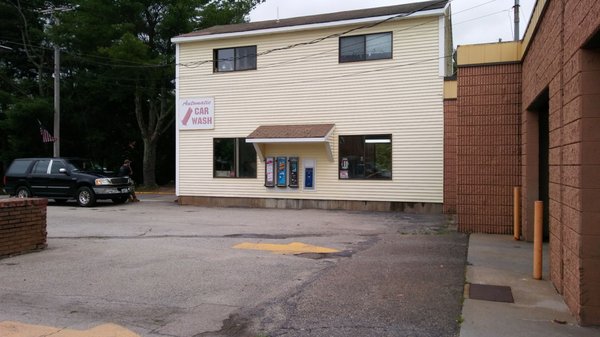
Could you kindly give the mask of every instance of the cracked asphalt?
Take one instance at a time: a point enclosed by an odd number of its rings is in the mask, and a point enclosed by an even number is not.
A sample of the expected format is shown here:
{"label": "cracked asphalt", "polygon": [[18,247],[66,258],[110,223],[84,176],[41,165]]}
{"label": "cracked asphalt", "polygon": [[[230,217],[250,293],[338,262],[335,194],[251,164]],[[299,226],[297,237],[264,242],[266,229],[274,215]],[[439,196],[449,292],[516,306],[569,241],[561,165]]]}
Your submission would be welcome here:
{"label": "cracked asphalt", "polygon": [[[48,248],[40,252],[7,258],[0,260],[0,323],[9,321],[64,329],[87,330],[108,323],[116,324],[141,336],[236,336],[243,337],[272,336],[458,336],[468,238],[449,228],[445,216],[312,210],[284,210],[177,206],[174,196],[143,195],[141,203],[118,205],[107,203],[88,209],[69,204],[62,206],[50,204],[48,208]],[[233,249],[235,245],[245,242],[283,244],[295,242],[336,249],[341,253],[285,255],[264,251]]]}

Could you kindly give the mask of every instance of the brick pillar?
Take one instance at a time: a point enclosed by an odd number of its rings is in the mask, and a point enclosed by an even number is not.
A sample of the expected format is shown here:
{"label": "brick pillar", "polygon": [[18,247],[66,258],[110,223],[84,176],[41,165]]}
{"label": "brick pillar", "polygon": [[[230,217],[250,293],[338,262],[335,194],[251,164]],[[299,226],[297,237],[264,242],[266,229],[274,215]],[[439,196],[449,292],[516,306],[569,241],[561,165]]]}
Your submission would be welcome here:
{"label": "brick pillar", "polygon": [[458,77],[457,150],[457,210],[459,230],[465,232],[478,232],[500,234],[512,234],[513,230],[513,186],[521,186],[520,128],[521,64],[507,64],[458,67]]}
{"label": "brick pillar", "polygon": [[0,257],[14,255],[42,249],[46,247],[46,213],[47,199],[19,199],[14,198],[0,200]]}
{"label": "brick pillar", "polygon": [[565,191],[564,207],[569,216],[563,218],[563,286],[565,301],[578,318],[579,322],[584,325],[600,325],[600,108],[600,49],[592,50],[581,49],[573,56],[571,64],[581,70],[577,72],[567,72],[565,76],[565,101],[569,103],[565,108],[565,125],[562,132],[566,144],[563,149],[564,167],[563,187]]}

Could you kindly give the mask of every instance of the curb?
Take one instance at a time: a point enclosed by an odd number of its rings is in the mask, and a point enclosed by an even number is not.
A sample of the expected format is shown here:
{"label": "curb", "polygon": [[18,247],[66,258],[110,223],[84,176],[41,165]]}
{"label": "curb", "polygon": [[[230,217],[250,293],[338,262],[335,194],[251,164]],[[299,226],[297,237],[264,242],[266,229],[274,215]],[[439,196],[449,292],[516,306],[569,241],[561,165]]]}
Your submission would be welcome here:
{"label": "curb", "polygon": [[159,192],[143,191],[145,192],[139,191],[134,192],[139,195],[175,195],[175,192]]}

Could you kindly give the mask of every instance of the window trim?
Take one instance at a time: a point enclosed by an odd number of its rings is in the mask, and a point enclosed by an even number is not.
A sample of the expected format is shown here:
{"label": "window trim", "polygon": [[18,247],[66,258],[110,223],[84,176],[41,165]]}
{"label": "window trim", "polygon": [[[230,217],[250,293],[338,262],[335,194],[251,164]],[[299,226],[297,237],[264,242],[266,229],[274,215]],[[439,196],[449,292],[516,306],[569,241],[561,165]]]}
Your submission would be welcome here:
{"label": "window trim", "polygon": [[[239,46],[233,47],[219,48],[213,49],[213,73],[229,73],[241,71],[246,71],[257,70],[258,60],[257,45],[248,45],[244,46]],[[253,68],[243,69],[237,70],[236,64],[238,49],[248,48],[252,46],[255,50],[254,56],[255,60]],[[233,66],[233,70],[227,71],[220,71],[218,67],[219,60],[218,57],[218,52],[221,50],[226,50],[229,49],[233,49],[234,51]]]}
{"label": "window trim", "polygon": [[[390,132],[389,134],[354,134],[338,135],[338,159],[337,163],[338,175],[338,181],[392,181],[393,179],[393,168],[394,164],[393,157],[393,136]],[[363,157],[366,157],[364,148],[365,144],[370,144],[365,141],[370,137],[375,137],[371,139],[389,139],[391,160],[390,177],[380,178],[357,177],[353,178],[341,178],[341,162],[342,158],[341,151],[341,141],[340,141],[342,137],[362,137],[363,151]],[[384,144],[388,142],[373,142],[372,144]]]}
{"label": "window trim", "polygon": [[[393,50],[393,41],[394,43],[393,35],[393,31],[388,31],[384,32],[379,32],[375,33],[363,34],[344,36],[340,36],[338,40],[338,63],[349,63],[371,61],[388,60],[393,59],[394,55]],[[390,34],[390,58],[366,59],[367,51],[366,53],[367,47],[367,36],[374,35],[379,35],[382,34]],[[362,37],[364,46],[363,51],[363,55],[365,55],[365,58],[360,60],[354,60],[342,61],[342,51],[341,40],[345,38],[350,38],[352,37]]]}
{"label": "window trim", "polygon": [[[242,137],[213,137],[212,156],[212,166],[213,178],[218,179],[258,179],[258,156],[255,150],[255,165],[256,163],[255,172],[255,176],[252,177],[248,176],[241,177],[239,176],[240,154],[239,144],[241,140],[245,142],[246,138]],[[215,153],[215,140],[223,140],[225,139],[234,139],[234,152],[233,157],[234,163],[234,170],[237,175],[233,177],[229,176],[216,176]]]}

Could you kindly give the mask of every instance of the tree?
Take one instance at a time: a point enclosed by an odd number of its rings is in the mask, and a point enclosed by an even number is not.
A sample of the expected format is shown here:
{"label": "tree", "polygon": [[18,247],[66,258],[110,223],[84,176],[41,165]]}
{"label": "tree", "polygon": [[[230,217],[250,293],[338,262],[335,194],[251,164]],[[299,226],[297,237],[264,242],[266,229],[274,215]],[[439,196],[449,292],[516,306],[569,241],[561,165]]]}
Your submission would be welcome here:
{"label": "tree", "polygon": [[45,155],[46,146],[41,142],[37,120],[46,121],[52,114],[52,102],[48,100],[47,94],[51,85],[51,49],[47,48],[49,41],[48,37],[44,32],[49,18],[40,13],[38,9],[45,3],[39,0],[26,1],[14,0],[0,0],[0,59],[0,175],[4,167],[15,157],[41,155]]}
{"label": "tree", "polygon": [[[0,44],[6,43],[6,47],[10,48],[11,52],[4,52],[1,57],[5,62],[9,62],[12,66],[3,68],[10,72],[10,77],[2,77],[2,80],[8,82],[26,79],[29,81],[34,80],[37,84],[37,94],[41,97],[45,96],[48,86],[49,70],[51,70],[48,66],[51,61],[52,52],[47,47],[48,39],[44,31],[48,18],[40,13],[39,9],[44,5],[43,1],[37,0],[31,1],[9,0],[1,0],[0,5]],[[22,82],[17,86],[12,86],[20,94],[25,94],[28,89],[23,87]]]}
{"label": "tree", "polygon": [[143,153],[143,182],[147,187],[156,185],[156,171],[157,146],[163,134],[174,126],[174,77],[175,49],[170,40],[173,36],[214,25],[244,22],[249,11],[262,0],[117,0],[109,2],[101,0],[79,0],[71,3],[76,10],[61,15],[61,25],[53,29],[53,39],[72,53],[81,57],[72,59],[70,75],[74,81],[82,77],[89,78],[89,73],[94,74],[100,79],[112,79],[120,93],[114,93],[115,85],[105,88],[107,96],[118,97],[122,105],[131,109],[130,113],[134,116],[144,148]]}

